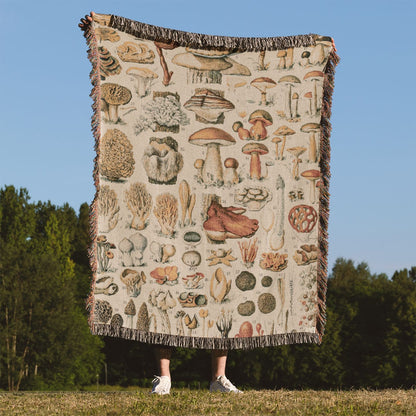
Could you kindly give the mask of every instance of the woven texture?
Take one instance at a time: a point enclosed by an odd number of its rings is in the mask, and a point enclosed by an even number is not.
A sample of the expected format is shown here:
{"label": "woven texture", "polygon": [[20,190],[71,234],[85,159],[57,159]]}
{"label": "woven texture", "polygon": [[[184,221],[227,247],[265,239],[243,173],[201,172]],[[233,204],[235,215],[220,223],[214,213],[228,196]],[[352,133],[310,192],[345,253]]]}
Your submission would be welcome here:
{"label": "woven texture", "polygon": [[329,119],[334,70],[338,58],[331,38],[315,35],[269,38],[238,38],[202,35],[151,26],[120,17],[96,14],[86,33],[92,70],[91,74],[93,106],[92,127],[96,143],[94,179],[97,191],[91,207],[91,262],[93,278],[89,303],[92,333],[166,345],[205,348],[247,348],[303,342],[321,343],[325,321],[325,310],[329,169]]}

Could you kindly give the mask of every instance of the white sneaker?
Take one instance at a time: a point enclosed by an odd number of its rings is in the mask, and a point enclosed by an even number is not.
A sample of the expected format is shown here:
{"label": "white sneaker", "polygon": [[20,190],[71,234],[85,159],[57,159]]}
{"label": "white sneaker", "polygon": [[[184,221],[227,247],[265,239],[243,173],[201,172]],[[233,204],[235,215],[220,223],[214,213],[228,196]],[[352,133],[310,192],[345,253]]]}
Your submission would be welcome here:
{"label": "white sneaker", "polygon": [[214,381],[210,383],[210,392],[218,392],[237,393],[243,393],[242,391],[238,389],[230,382],[225,375],[221,375]]}
{"label": "white sneaker", "polygon": [[171,381],[170,377],[166,376],[155,376],[155,378],[152,382],[153,384],[151,393],[154,394],[165,395],[170,394],[171,382]]}

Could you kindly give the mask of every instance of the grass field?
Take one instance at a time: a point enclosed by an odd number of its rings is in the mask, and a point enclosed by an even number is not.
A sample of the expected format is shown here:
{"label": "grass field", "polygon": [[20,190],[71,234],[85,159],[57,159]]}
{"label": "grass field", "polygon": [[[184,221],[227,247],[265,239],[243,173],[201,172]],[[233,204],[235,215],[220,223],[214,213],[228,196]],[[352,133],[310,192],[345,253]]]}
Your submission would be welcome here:
{"label": "grass field", "polygon": [[284,390],[271,391],[267,390],[256,391],[252,390],[245,391],[243,395],[211,394],[204,390],[173,390],[170,396],[151,396],[146,389],[132,391],[80,392],[42,392],[0,393],[0,416],[11,415],[95,415],[104,416],[139,415],[159,415],[174,416],[197,415],[297,415],[301,416],[314,415],[352,415],[356,416],[367,415],[416,415],[416,390],[384,390],[374,391],[362,390],[340,391],[318,391],[306,390],[302,391]]}

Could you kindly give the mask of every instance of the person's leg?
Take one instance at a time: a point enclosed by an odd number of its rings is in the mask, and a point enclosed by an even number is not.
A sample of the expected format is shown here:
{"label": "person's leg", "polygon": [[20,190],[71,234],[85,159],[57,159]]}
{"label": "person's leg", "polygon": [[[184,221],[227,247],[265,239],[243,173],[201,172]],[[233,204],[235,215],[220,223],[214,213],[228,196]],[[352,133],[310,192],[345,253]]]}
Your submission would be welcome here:
{"label": "person's leg", "polygon": [[162,395],[169,394],[171,386],[170,367],[170,362],[172,350],[168,347],[160,346],[155,346],[155,354],[159,372],[160,376],[156,376],[153,382],[152,393]]}
{"label": "person's leg", "polygon": [[210,391],[215,392],[217,391],[226,393],[243,393],[235,387],[225,375],[227,356],[228,350],[213,350],[211,355],[212,373],[212,380],[210,384]]}

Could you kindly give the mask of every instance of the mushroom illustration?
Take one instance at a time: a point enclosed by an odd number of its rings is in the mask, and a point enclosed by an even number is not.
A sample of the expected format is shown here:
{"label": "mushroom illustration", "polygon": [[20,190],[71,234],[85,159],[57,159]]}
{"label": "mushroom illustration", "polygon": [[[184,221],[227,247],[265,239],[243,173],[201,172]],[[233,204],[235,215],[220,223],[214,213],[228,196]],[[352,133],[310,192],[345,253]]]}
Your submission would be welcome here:
{"label": "mushroom illustration", "polygon": [[196,168],[198,173],[197,174],[197,180],[199,181],[203,181],[202,176],[202,171],[204,164],[204,160],[202,159],[196,159],[194,163],[194,167]]}
{"label": "mushroom illustration", "polygon": [[120,37],[115,30],[107,27],[98,27],[95,29],[95,33],[97,38],[100,42],[105,41],[116,42],[120,40]]}
{"label": "mushroom illustration", "polygon": [[129,326],[132,330],[133,328],[133,318],[136,314],[136,308],[134,303],[132,299],[130,299],[130,300],[127,304],[124,310],[124,314],[127,315],[127,321],[129,322]]}
{"label": "mushroom illustration", "polygon": [[251,156],[250,163],[250,179],[262,179],[261,173],[261,169],[260,156],[268,153],[269,151],[267,147],[264,144],[256,142],[252,142],[245,145],[242,149],[243,153]]}
{"label": "mushroom illustration", "polygon": [[145,302],[143,302],[140,307],[138,313],[137,321],[136,325],[136,329],[141,330],[139,331],[144,331],[148,332],[150,328],[150,319],[147,306]]}
{"label": "mushroom illustration", "polygon": [[218,93],[212,90],[206,89],[197,90],[193,96],[184,104],[185,108],[196,113],[196,120],[205,123],[219,124],[223,122],[223,113],[231,110],[235,108],[233,103],[223,97]]}
{"label": "mushroom illustration", "polygon": [[222,76],[221,71],[226,69],[232,67],[232,63],[226,61],[221,57],[208,57],[202,55],[203,50],[201,54],[196,54],[187,52],[175,55],[172,59],[172,63],[184,67],[188,69],[188,82],[196,83],[200,83],[204,82],[209,83],[216,83],[220,84],[222,80]]}
{"label": "mushroom illustration", "polygon": [[311,54],[310,53],[309,51],[303,51],[301,55],[300,65],[306,67],[310,66],[311,64],[310,59],[309,59]]}
{"label": "mushroom illustration", "polygon": [[117,129],[108,129],[101,139],[101,150],[99,160],[99,169],[101,174],[111,181],[117,181],[123,178],[128,178],[133,174],[135,162],[133,155],[133,146],[125,134],[121,131]]}
{"label": "mushroom illustration", "polygon": [[242,260],[244,264],[247,268],[251,268],[254,264],[257,255],[258,249],[258,245],[257,238],[253,238],[255,239],[248,240],[248,242],[244,241],[242,242],[238,242],[238,243],[240,250]]}
{"label": "mushroom illustration", "polygon": [[156,199],[156,203],[153,212],[158,221],[161,228],[161,233],[169,237],[173,237],[178,216],[178,203],[176,197],[169,193],[165,193],[163,194],[159,194]]}
{"label": "mushroom illustration", "polygon": [[110,243],[104,235],[99,235],[97,238],[97,247],[98,273],[106,272],[109,271],[110,265],[110,260],[114,258],[114,254],[110,250],[117,248],[113,243]]}
{"label": "mushroom illustration", "polygon": [[303,154],[306,150],[306,148],[304,147],[299,146],[291,148],[290,148],[286,150],[294,156],[293,163],[292,175],[293,179],[298,180],[299,178],[299,163],[303,163],[299,156]]}
{"label": "mushroom illustration", "polygon": [[160,63],[164,74],[163,81],[162,80],[163,85],[168,86],[170,82],[171,78],[173,74],[173,71],[169,71],[166,61],[163,54],[163,49],[166,50],[171,50],[177,47],[176,43],[172,42],[171,43],[159,42],[154,42],[158,54],[160,59]]}
{"label": "mushroom illustration", "polygon": [[260,71],[267,70],[269,64],[265,64],[265,57],[266,51],[264,50],[262,51],[260,51],[259,54],[258,68]]}
{"label": "mushroom illustration", "polygon": [[223,171],[220,153],[220,146],[226,146],[234,144],[237,141],[230,135],[223,130],[213,127],[202,129],[192,134],[189,138],[189,143],[200,146],[207,146],[206,157],[202,169],[202,179],[205,184],[210,185],[223,185]]}
{"label": "mushroom illustration", "polygon": [[150,251],[151,251],[153,255],[153,259],[157,262],[165,263],[168,262],[169,258],[173,256],[176,252],[176,249],[174,245],[170,244],[161,244],[155,241],[153,241],[150,245]]}
{"label": "mushroom illustration", "polygon": [[123,86],[117,84],[111,83],[105,83],[101,85],[101,89],[102,111],[104,111],[106,119],[111,122],[116,123],[119,121],[118,111],[118,107],[125,104],[129,103],[132,97],[131,93],[129,89]]}
{"label": "mushroom illustration", "polygon": [[[195,194],[191,193],[189,184],[186,180],[182,180],[179,186],[179,194],[181,206],[181,218],[180,225],[183,227],[188,224],[192,224],[192,212],[195,201]],[[189,218],[189,222],[186,218],[188,214]]]}
{"label": "mushroom illustration", "polygon": [[134,267],[142,266],[144,265],[143,258],[143,254],[147,246],[148,242],[147,238],[142,234],[138,232],[134,234],[129,237],[130,240],[133,244],[134,248],[131,254],[133,262]]}
{"label": "mushroom illustration", "polygon": [[233,129],[233,131],[237,132],[240,139],[243,140],[249,140],[250,136],[250,134],[249,130],[245,129],[240,121],[235,121],[232,127]]}
{"label": "mushroom illustration", "polygon": [[257,89],[261,92],[261,100],[260,105],[264,105],[265,106],[267,105],[266,94],[267,90],[275,87],[277,83],[273,80],[267,77],[260,77],[251,81],[250,85]]}
{"label": "mushroom illustration", "polygon": [[318,105],[317,82],[323,80],[324,76],[323,72],[319,71],[310,71],[305,75],[303,79],[306,80],[313,82],[312,103],[311,116],[315,116],[317,115],[319,110]]}
{"label": "mushroom illustration", "polygon": [[184,322],[188,329],[188,336],[192,336],[192,331],[198,327],[199,326],[198,319],[197,321],[195,314],[192,319],[190,317],[187,313],[184,317]]}
{"label": "mushroom illustration", "polygon": [[140,67],[131,67],[126,70],[126,74],[127,74],[136,79],[137,85],[137,94],[141,97],[145,97],[150,91],[150,87],[154,79],[159,77],[158,75],[149,69]]}
{"label": "mushroom illustration", "polygon": [[320,152],[319,148],[317,146],[319,141],[317,142],[315,138],[315,133],[319,132],[320,130],[320,125],[316,123],[306,123],[308,124],[304,124],[301,128],[301,131],[305,133],[309,133],[309,162],[310,162],[314,163],[318,161]]}
{"label": "mushroom illustration", "polygon": [[102,80],[105,80],[106,76],[118,75],[121,71],[121,67],[118,60],[110,54],[107,48],[101,46],[98,47],[98,51],[100,63],[99,68],[100,66],[100,76]]}
{"label": "mushroom illustration", "polygon": [[128,208],[133,216],[130,227],[134,229],[141,230],[146,227],[146,222],[151,212],[152,202],[152,198],[151,193],[147,192],[145,184],[140,182],[136,182],[131,184],[128,190],[125,191],[125,200]]}
{"label": "mushroom illustration", "polygon": [[205,322],[206,318],[208,315],[209,314],[208,309],[202,309],[202,307],[199,311],[199,315],[203,320],[203,326],[202,333],[203,331],[203,336],[205,336]]}
{"label": "mushroom illustration", "polygon": [[276,230],[277,231],[273,230],[270,236],[269,243],[270,248],[275,251],[280,250],[284,245],[284,195],[285,183],[282,177],[279,174],[276,180],[276,188],[277,192],[276,199],[277,199],[276,203],[280,205],[280,215],[276,214],[276,220],[275,226]]}
{"label": "mushroom illustration", "polygon": [[279,143],[283,142],[281,141],[283,140],[279,137],[274,137],[272,140],[273,143],[275,143],[275,148],[276,158],[279,159],[280,159],[279,152]]}
{"label": "mushroom illustration", "polygon": [[125,238],[120,241],[120,242],[118,246],[119,249],[122,253],[122,258],[121,260],[122,266],[128,267],[132,267],[133,266],[133,262],[131,254],[131,252],[135,246],[133,244],[129,239]]}
{"label": "mushroom illustration", "polygon": [[110,189],[109,185],[105,185],[100,187],[99,195],[98,199],[100,218],[100,232],[108,232],[114,229],[118,222],[119,218],[119,214],[120,208],[117,200],[117,196],[114,190]]}
{"label": "mushroom illustration", "polygon": [[316,182],[320,179],[321,175],[320,171],[315,169],[311,169],[311,170],[302,171],[301,176],[310,181],[310,203],[312,204],[316,202],[316,194],[315,190],[316,186]]}
{"label": "mushroom illustration", "polygon": [[283,125],[278,128],[273,134],[277,136],[281,136],[284,138],[283,139],[279,154],[278,159],[283,160],[284,158],[283,154],[285,149],[286,141],[287,136],[294,135],[295,131],[285,125]]}
{"label": "mushroom illustration", "polygon": [[125,284],[127,291],[128,296],[132,297],[136,297],[140,294],[141,290],[141,286],[146,282],[146,275],[142,272],[139,274],[136,270],[130,269],[124,269],[119,279]]}
{"label": "mushroom illustration", "polygon": [[292,87],[301,82],[296,76],[292,75],[288,75],[281,77],[278,81],[278,83],[282,84],[287,86],[288,91],[286,96],[285,105],[285,112],[286,116],[288,119],[292,119],[294,117],[292,107]]}
{"label": "mushroom illustration", "polygon": [[309,115],[313,116],[312,115],[312,92],[309,91],[304,94],[304,98],[306,98],[309,102],[309,107],[308,105],[309,111]]}
{"label": "mushroom illustration", "polygon": [[255,140],[263,140],[267,138],[267,132],[266,127],[273,124],[273,120],[271,116],[267,111],[263,110],[257,110],[252,112],[248,119],[249,123],[253,125],[250,130],[250,137]]}
{"label": "mushroom illustration", "polygon": [[226,185],[230,185],[237,184],[239,181],[239,177],[237,171],[237,169],[239,165],[238,161],[234,158],[226,158],[224,162],[225,171],[224,174],[224,181]]}
{"label": "mushroom illustration", "polygon": [[201,261],[201,256],[199,252],[195,250],[189,250],[191,251],[186,251],[182,256],[182,262],[186,265],[192,270],[193,270],[198,266],[200,265]]}
{"label": "mushroom illustration", "polygon": [[113,310],[109,302],[104,300],[97,299],[95,300],[93,318],[95,322],[102,323],[106,323],[111,319]]}
{"label": "mushroom illustration", "polygon": [[132,42],[127,41],[117,47],[117,53],[122,61],[127,62],[131,62],[143,64],[149,64],[154,62],[155,53],[144,43],[140,43]]}
{"label": "mushroom illustration", "polygon": [[217,268],[212,275],[210,282],[210,294],[214,300],[218,303],[222,303],[227,295],[230,291],[231,287],[231,280],[227,280],[225,275],[221,268]]}
{"label": "mushroom illustration", "polygon": [[[222,59],[231,65],[230,67],[223,70],[220,72],[224,75],[250,76],[251,74],[249,68],[244,65],[237,62],[233,59],[228,56],[224,56]],[[243,86],[246,83],[244,82]]]}
{"label": "mushroom illustration", "polygon": [[290,69],[293,65],[293,56],[294,48],[289,48],[287,49],[278,51],[277,56],[279,58],[278,69]]}
{"label": "mushroom illustration", "polygon": [[327,58],[326,48],[330,48],[332,45],[332,38],[327,36],[321,36],[316,39],[316,44],[314,48],[313,48],[310,56],[312,65],[323,65]]}
{"label": "mushroom illustration", "polygon": [[152,306],[156,307],[158,311],[161,318],[162,324],[162,332],[169,334],[171,333],[171,325],[169,317],[167,311],[175,307],[176,305],[176,301],[171,294],[169,290],[165,292],[161,290],[157,292],[153,289],[149,295],[149,302]]}
{"label": "mushroom illustration", "polygon": [[295,92],[292,96],[292,102],[294,102],[294,106],[293,117],[296,118],[299,116],[298,111],[298,106],[299,94]]}
{"label": "mushroom illustration", "polygon": [[222,309],[220,314],[216,322],[217,329],[218,329],[221,334],[222,338],[228,338],[228,335],[232,327],[232,311],[230,310],[226,312]]}

